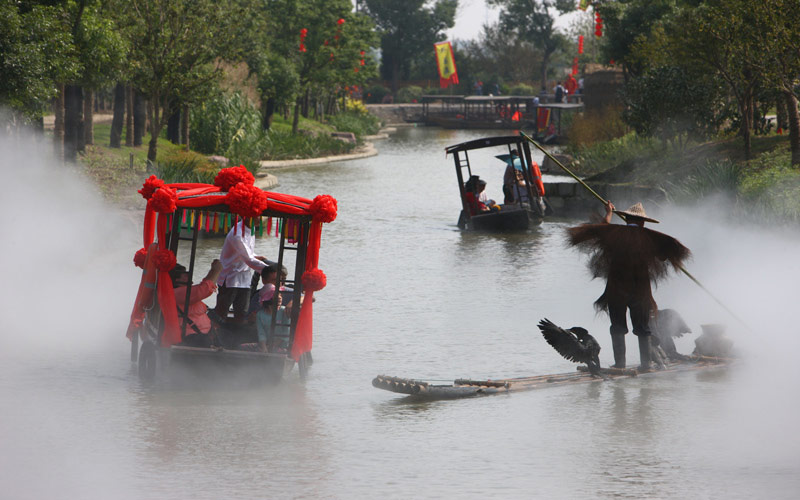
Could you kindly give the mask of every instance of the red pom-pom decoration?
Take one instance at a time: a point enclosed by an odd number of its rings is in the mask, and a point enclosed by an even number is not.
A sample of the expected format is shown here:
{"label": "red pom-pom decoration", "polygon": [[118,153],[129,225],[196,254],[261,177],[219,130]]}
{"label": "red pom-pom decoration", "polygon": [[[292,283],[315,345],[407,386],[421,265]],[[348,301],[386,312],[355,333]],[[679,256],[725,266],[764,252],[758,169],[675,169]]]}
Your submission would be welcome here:
{"label": "red pom-pom decoration", "polygon": [[338,207],[336,199],[329,195],[318,195],[313,200],[309,208],[314,221],[317,222],[329,223],[335,220],[338,212]]}
{"label": "red pom-pom decoration", "polygon": [[147,253],[145,248],[142,248],[136,252],[133,259],[135,266],[143,269],[146,261],[146,257]]}
{"label": "red pom-pom decoration", "polygon": [[230,191],[231,188],[241,182],[249,185],[253,185],[255,180],[254,176],[245,167],[240,165],[239,167],[222,168],[215,178],[214,185],[219,187],[223,191]]}
{"label": "red pom-pom decoration", "polygon": [[154,211],[164,214],[172,213],[176,210],[178,197],[177,192],[173,189],[164,187],[157,190],[153,194],[148,203],[150,203]]}
{"label": "red pom-pom decoration", "polygon": [[302,273],[301,282],[305,291],[313,292],[321,290],[326,286],[327,280],[326,276],[319,268],[315,268]]}
{"label": "red pom-pom decoration", "polygon": [[168,272],[174,268],[177,262],[175,254],[171,250],[167,249],[157,250],[153,257],[154,261],[156,267],[159,271]]}
{"label": "red pom-pom decoration", "polygon": [[164,180],[158,179],[155,175],[151,175],[143,184],[143,188],[137,191],[142,195],[142,197],[149,200],[157,190],[165,185]]}
{"label": "red pom-pom decoration", "polygon": [[226,200],[232,212],[244,217],[256,217],[261,215],[268,205],[267,195],[264,191],[254,186],[243,183],[239,183],[229,190]]}

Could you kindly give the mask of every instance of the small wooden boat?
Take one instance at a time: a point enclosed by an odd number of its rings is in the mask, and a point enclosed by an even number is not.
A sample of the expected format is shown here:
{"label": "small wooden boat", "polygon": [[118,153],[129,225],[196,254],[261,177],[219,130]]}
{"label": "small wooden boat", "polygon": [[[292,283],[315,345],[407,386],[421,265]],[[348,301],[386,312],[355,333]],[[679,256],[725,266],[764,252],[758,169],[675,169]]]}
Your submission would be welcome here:
{"label": "small wooden boat", "polygon": [[[457,379],[450,385],[437,385],[421,380],[403,378],[380,375],[374,378],[372,383],[374,387],[392,392],[406,395],[410,398],[432,400],[455,399],[534,390],[557,386],[605,382],[602,378],[594,377],[588,373],[585,366],[579,366],[575,372],[506,379],[484,380]],[[725,368],[735,360],[728,358],[719,358],[695,356],[683,361],[670,363],[665,369],[639,373],[634,369],[625,369],[609,368],[601,369],[601,373],[610,380],[638,377],[652,377],[684,372],[704,371]]]}
{"label": "small wooden boat", "polygon": [[[544,186],[541,179],[541,173],[538,166],[532,159],[529,143],[519,135],[482,138],[446,147],[446,155],[453,155],[462,208],[457,224],[461,229],[496,232],[523,231],[540,224],[545,216],[551,212],[544,196]],[[498,205],[496,210],[478,212],[470,207],[467,182],[474,174],[469,158],[469,152],[486,148],[497,148],[507,154],[501,156],[510,156],[511,151],[516,150],[520,155],[516,163],[525,180],[525,186],[516,187],[515,202]]]}

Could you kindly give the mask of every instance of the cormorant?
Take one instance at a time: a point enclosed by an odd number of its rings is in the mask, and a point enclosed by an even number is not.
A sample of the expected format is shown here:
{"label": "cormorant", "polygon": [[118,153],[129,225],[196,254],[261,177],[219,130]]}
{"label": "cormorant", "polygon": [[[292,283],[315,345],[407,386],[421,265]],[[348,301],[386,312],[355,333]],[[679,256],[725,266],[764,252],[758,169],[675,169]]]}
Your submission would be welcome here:
{"label": "cormorant", "polygon": [[547,342],[560,354],[566,359],[579,363],[586,363],[591,374],[595,376],[601,376],[599,358],[600,346],[596,340],[590,335],[586,329],[579,327],[574,327],[564,330],[545,318],[539,322],[538,326]]}
{"label": "cormorant", "polygon": [[650,322],[650,326],[652,333],[658,340],[658,345],[664,352],[669,360],[676,361],[684,360],[688,357],[677,352],[673,338],[678,338],[687,333],[692,333],[691,329],[677,311],[673,309],[659,309],[655,315],[651,316]]}

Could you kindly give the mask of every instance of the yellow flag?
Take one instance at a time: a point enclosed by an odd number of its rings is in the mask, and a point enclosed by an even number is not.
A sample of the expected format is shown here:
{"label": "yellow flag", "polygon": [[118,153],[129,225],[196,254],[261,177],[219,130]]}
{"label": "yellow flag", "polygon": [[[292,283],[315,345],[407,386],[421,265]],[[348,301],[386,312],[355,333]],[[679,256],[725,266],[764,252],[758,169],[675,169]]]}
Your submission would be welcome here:
{"label": "yellow flag", "polygon": [[459,84],[452,48],[450,42],[441,42],[434,44],[436,54],[438,70],[440,78],[440,84],[442,88],[446,88],[449,84]]}

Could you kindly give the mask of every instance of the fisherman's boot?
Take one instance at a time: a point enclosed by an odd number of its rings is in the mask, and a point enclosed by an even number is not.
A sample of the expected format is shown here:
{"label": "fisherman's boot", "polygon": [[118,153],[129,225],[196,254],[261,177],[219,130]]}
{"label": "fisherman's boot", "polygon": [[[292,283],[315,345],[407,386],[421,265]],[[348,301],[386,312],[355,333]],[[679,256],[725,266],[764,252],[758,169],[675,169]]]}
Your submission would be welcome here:
{"label": "fisherman's boot", "polygon": [[612,345],[615,363],[613,367],[621,369],[624,369],[626,365],[626,353],[625,334],[611,334],[612,341]]}
{"label": "fisherman's boot", "polygon": [[638,370],[641,373],[648,372],[651,370],[650,343],[650,336],[643,336],[638,336],[639,347],[641,364]]}

